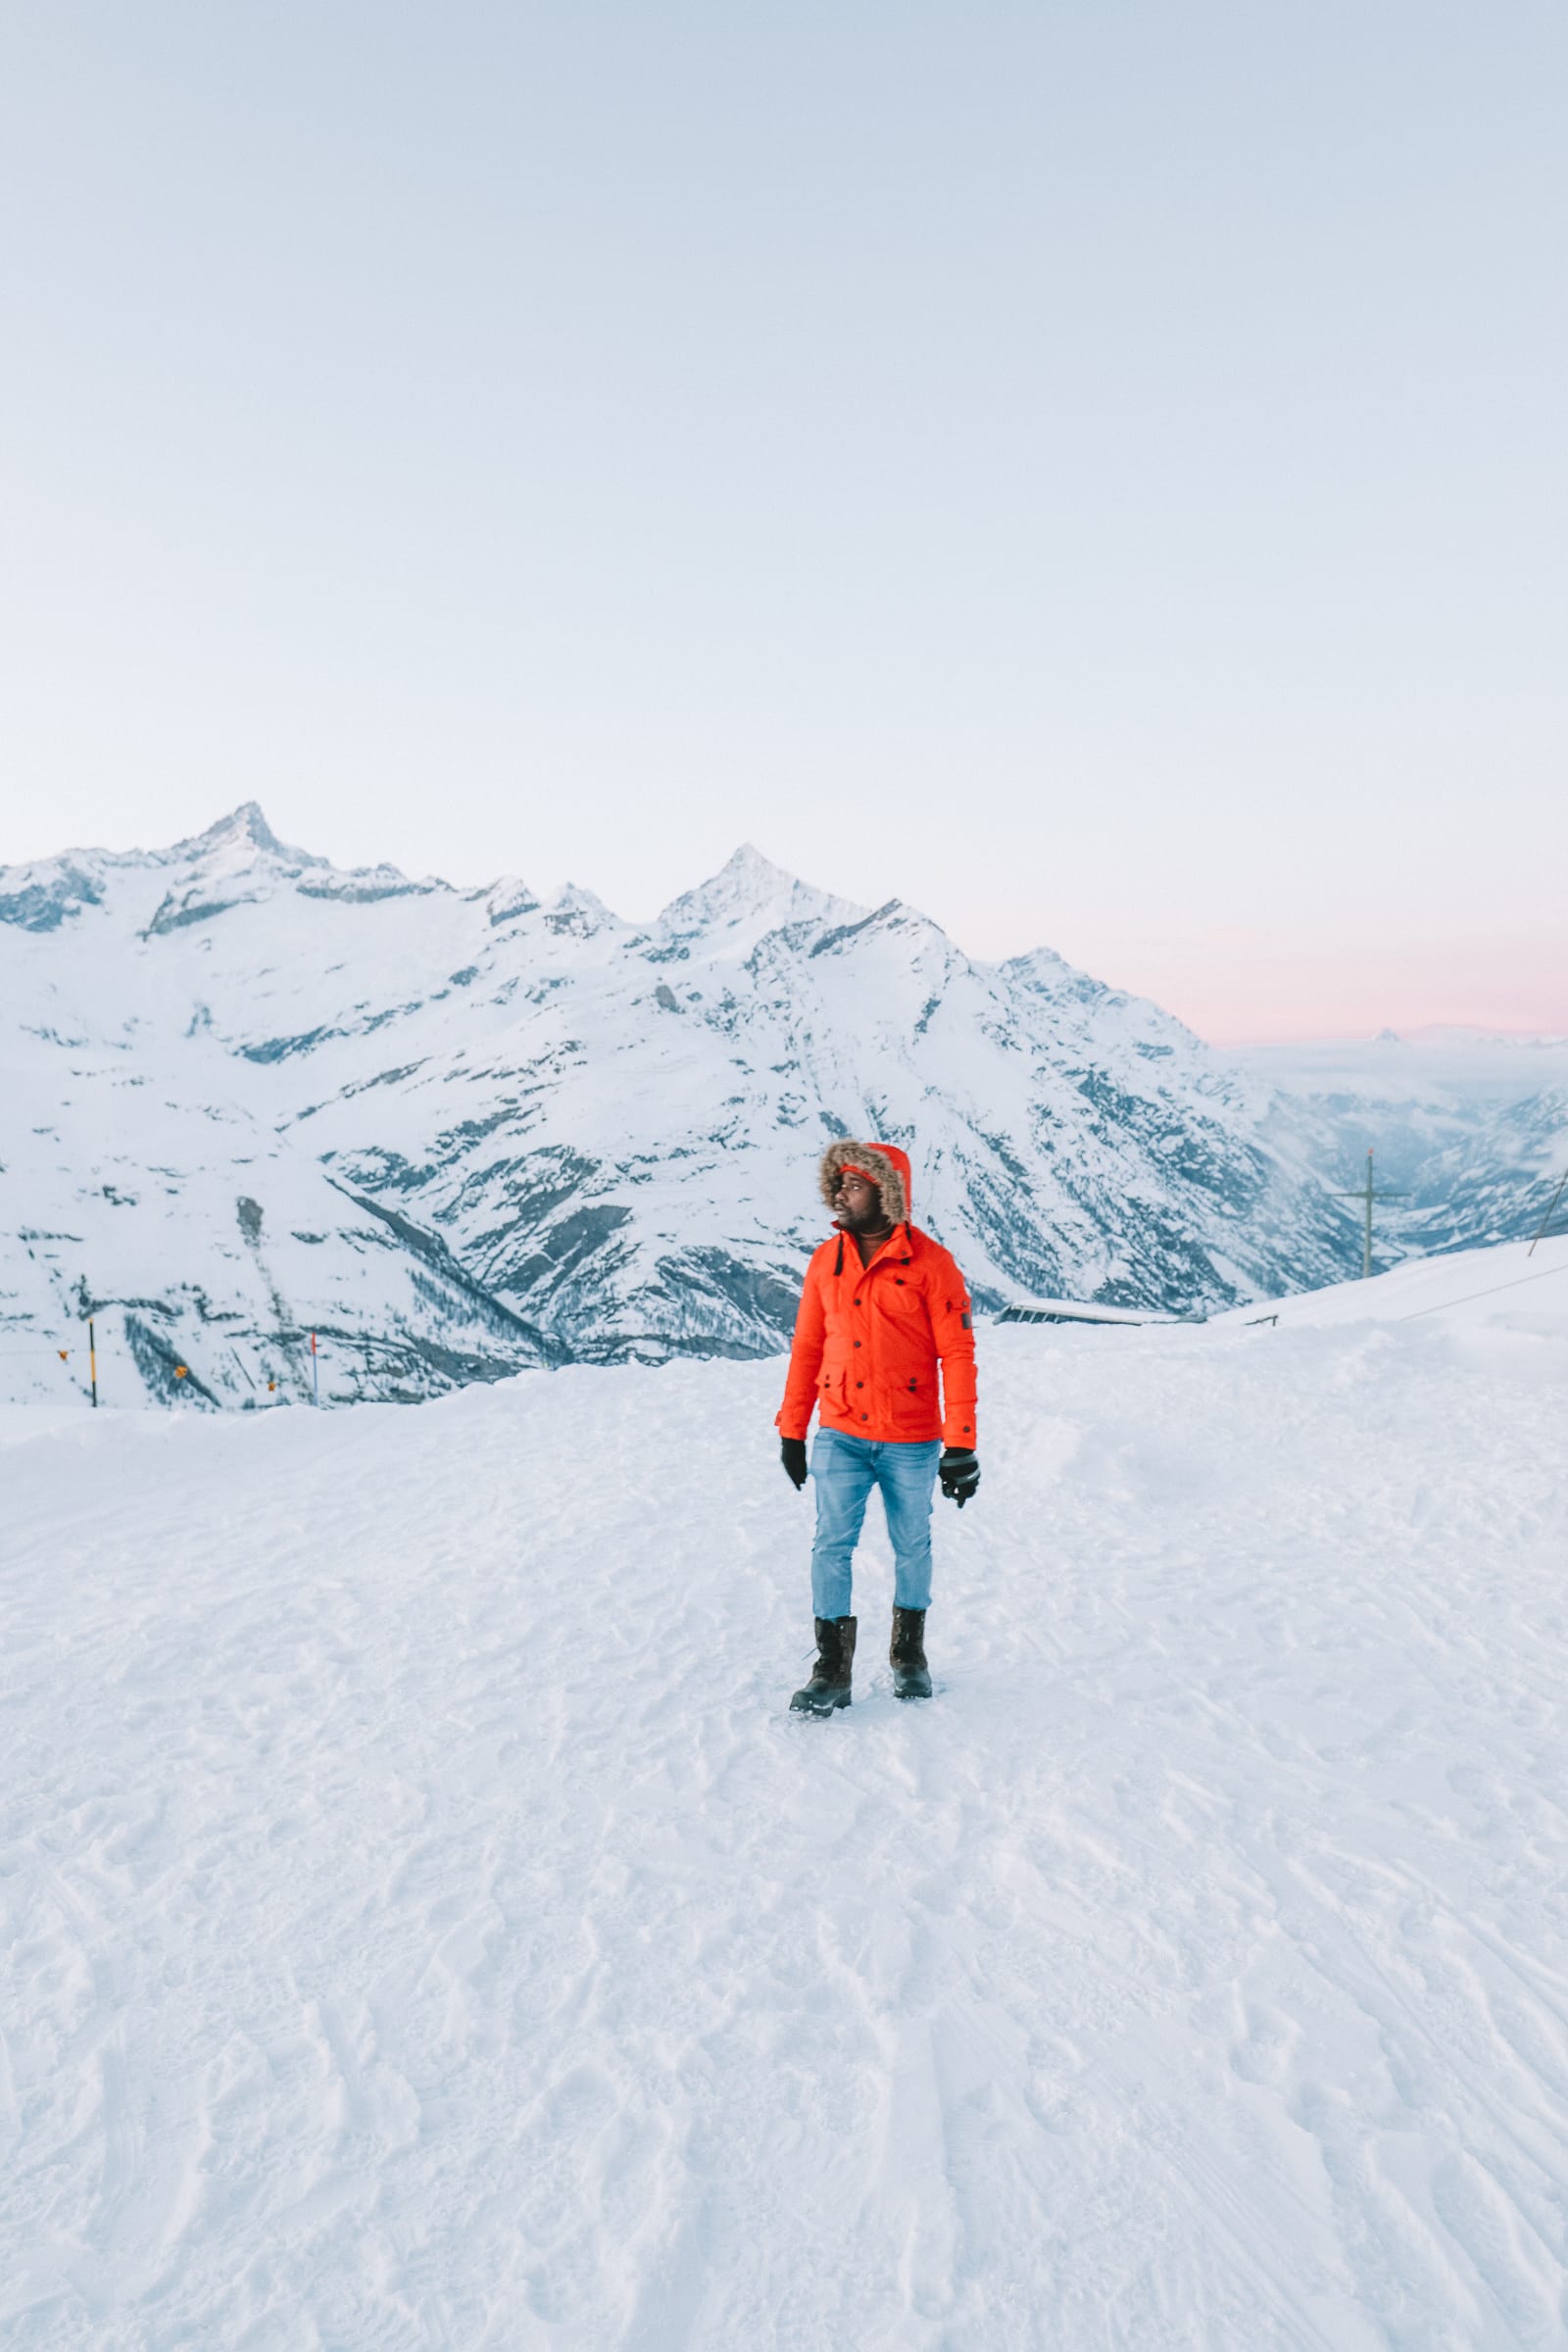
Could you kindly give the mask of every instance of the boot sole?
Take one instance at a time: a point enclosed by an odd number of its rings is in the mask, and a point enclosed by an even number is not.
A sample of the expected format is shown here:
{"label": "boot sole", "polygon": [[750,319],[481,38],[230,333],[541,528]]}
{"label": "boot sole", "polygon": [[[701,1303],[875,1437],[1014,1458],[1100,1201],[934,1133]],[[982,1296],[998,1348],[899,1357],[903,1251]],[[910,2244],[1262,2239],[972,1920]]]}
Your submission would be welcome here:
{"label": "boot sole", "polygon": [[894,1694],[898,1699],[906,1701],[930,1698],[933,1694],[931,1683],[928,1676],[923,1677],[920,1682],[902,1682],[895,1676]]}
{"label": "boot sole", "polygon": [[824,1717],[853,1703],[850,1690],[846,1690],[841,1692],[828,1693],[819,1698],[808,1698],[804,1691],[796,1692],[790,1703],[790,1711],[816,1717]]}

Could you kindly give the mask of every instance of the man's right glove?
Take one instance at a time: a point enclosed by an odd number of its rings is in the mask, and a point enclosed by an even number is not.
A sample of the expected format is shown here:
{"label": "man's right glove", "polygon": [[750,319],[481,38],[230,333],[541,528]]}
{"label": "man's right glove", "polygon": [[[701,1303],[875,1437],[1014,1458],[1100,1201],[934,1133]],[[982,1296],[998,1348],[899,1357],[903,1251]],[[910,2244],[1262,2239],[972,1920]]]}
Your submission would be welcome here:
{"label": "man's right glove", "polygon": [[949,1446],[944,1451],[939,1466],[941,1489],[945,1497],[956,1501],[960,1511],[966,1501],[975,1494],[980,1481],[980,1468],[977,1456],[972,1450]]}
{"label": "man's right glove", "polygon": [[808,1451],[805,1440],[784,1438],[781,1442],[781,1457],[786,1473],[797,1490],[804,1488],[808,1475]]}

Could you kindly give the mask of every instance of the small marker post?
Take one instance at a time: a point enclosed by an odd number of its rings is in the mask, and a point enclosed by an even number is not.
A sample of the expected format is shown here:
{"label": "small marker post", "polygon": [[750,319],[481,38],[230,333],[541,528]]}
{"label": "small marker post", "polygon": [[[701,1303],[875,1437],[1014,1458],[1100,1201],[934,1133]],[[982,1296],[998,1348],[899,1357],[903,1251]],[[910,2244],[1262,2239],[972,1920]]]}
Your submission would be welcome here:
{"label": "small marker post", "polygon": [[95,1330],[93,1319],[89,1317],[89,1358],[91,1400],[93,1410],[98,1408],[98,1396],[96,1371]]}
{"label": "small marker post", "polygon": [[313,1405],[319,1406],[318,1385],[318,1357],[316,1332],[313,1330],[310,1341],[313,1372]]}

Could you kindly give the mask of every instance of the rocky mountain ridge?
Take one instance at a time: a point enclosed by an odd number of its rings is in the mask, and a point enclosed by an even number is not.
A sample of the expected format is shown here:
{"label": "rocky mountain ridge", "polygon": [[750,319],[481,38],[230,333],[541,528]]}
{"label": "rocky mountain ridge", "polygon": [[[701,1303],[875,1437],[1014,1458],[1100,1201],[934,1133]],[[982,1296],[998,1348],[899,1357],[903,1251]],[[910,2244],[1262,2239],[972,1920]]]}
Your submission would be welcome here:
{"label": "rocky mountain ridge", "polygon": [[8,1113],[0,1152],[0,1336],[11,1393],[24,1393],[56,1338],[92,1308],[149,1392],[230,1403],[308,1391],[312,1329],[325,1396],[412,1397],[532,1363],[774,1351],[785,1342],[805,1256],[823,1229],[813,1164],[827,1136],[876,1133],[911,1151],[917,1220],[957,1250],[983,1310],[1044,1295],[1189,1312],[1334,1279],[1352,1269],[1356,1235],[1269,1087],[1234,1069],[1158,1007],[1105,987],[1044,949],[994,966],[966,957],[932,920],[894,900],[868,910],[788,875],[749,848],[639,928],[572,885],[542,899],[517,877],[467,890],[381,866],[345,871],[279,841],[250,803],[193,839],[151,853],[81,852],[0,872],[0,947]]}

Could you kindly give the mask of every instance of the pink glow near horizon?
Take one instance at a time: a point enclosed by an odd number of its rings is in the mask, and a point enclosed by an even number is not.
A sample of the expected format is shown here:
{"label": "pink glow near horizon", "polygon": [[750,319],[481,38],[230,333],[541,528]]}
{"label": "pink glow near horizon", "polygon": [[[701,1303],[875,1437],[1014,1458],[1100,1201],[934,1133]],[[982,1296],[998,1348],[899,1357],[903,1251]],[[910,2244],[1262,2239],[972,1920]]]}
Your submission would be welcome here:
{"label": "pink glow near horizon", "polygon": [[1174,944],[1143,952],[1130,948],[1101,959],[1097,975],[1153,1000],[1214,1045],[1234,1045],[1367,1038],[1389,1028],[1403,1035],[1429,1028],[1466,1028],[1525,1036],[1568,1036],[1568,948],[1562,941],[1519,940],[1440,945],[1381,955],[1332,954],[1261,942]]}

